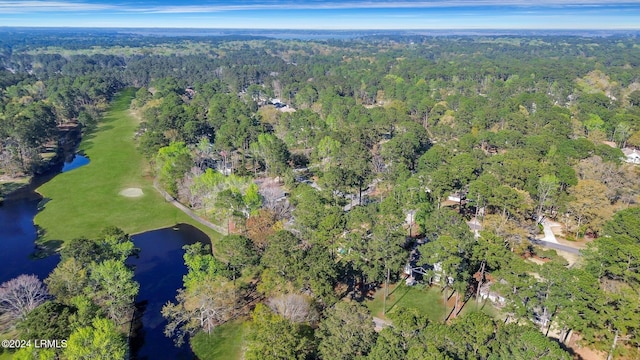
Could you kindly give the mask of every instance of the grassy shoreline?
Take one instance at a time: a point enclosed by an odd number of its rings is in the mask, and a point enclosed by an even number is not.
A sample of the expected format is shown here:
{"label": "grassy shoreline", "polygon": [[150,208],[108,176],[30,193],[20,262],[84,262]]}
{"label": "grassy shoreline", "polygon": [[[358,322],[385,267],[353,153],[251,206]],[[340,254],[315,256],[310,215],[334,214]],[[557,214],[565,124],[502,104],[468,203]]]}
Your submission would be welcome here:
{"label": "grassy shoreline", "polygon": [[28,177],[24,177],[7,180],[0,180],[0,203],[6,198],[18,190],[24,187],[29,185],[31,178],[29,175]]}
{"label": "grassy shoreline", "polygon": [[[191,224],[204,232],[214,241],[221,235],[198,223],[169,203],[153,188],[153,180],[146,161],[136,148],[133,137],[138,122],[129,114],[129,105],[134,95],[134,89],[129,89],[124,91],[115,98],[100,124],[94,132],[85,136],[78,149],[91,159],[89,164],[65,173],[61,173],[36,190],[45,198],[49,199],[43,210],[36,215],[34,222],[42,230],[38,242],[44,245],[57,243],[79,237],[91,237],[96,235],[105,227],[111,225],[118,226],[128,233],[133,234],[172,226],[179,223]],[[133,198],[123,196],[118,193],[127,188],[140,188],[145,195]]]}

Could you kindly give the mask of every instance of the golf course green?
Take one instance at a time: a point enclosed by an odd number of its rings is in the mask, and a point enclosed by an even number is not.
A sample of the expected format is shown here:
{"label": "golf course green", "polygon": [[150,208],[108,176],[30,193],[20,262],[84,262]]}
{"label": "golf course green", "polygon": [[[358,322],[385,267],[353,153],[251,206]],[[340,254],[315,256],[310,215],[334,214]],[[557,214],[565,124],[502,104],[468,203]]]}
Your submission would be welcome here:
{"label": "golf course green", "polygon": [[138,123],[129,112],[129,106],[136,89],[128,89],[116,96],[97,129],[83,138],[78,150],[90,159],[90,163],[79,168],[58,175],[36,190],[44,197],[44,208],[36,216],[34,221],[41,231],[39,242],[45,246],[80,237],[94,237],[106,226],[116,226],[131,234],[172,226],[179,223],[191,224],[202,230],[213,240],[219,238],[219,234],[195,221],[164,199],[153,187],[153,178],[147,162],[136,148],[134,136]]}

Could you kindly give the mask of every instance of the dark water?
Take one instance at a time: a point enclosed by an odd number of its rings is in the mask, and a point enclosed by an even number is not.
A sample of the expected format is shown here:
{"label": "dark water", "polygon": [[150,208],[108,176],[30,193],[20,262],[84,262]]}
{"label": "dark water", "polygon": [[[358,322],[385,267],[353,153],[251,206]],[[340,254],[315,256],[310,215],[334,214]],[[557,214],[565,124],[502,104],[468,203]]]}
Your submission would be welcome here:
{"label": "dark water", "polygon": [[[176,290],[182,287],[182,279],[187,270],[183,262],[184,245],[200,242],[210,243],[208,237],[198,229],[189,225],[180,224],[172,228],[161,229],[138,234],[132,237],[135,244],[141,250],[139,258],[129,258],[128,263],[135,266],[134,278],[140,285],[140,291],[136,301],[139,309],[137,325],[131,343],[131,349],[135,359],[142,360],[169,359],[195,359],[194,355],[187,344],[179,348],[175,347],[172,340],[164,336],[163,330],[166,323],[161,314],[161,308],[168,301],[175,301]],[[55,173],[49,174],[35,178],[31,185],[11,195],[0,205],[0,284],[23,274],[34,274],[42,280],[46,278],[59,262],[60,258],[58,254],[41,259],[35,258],[37,230],[33,222],[42,198],[32,190],[54,177]],[[89,159],[77,154],[74,159],[63,166],[62,171],[69,171],[88,163]]]}
{"label": "dark water", "polygon": [[70,160],[64,162],[62,167],[61,172],[66,172],[77,168],[86,165],[90,162],[90,159],[82,155],[78,154],[74,154]]}
{"label": "dark water", "polygon": [[[42,199],[33,190],[56,175],[57,170],[34,178],[31,184],[9,196],[0,207],[0,284],[23,274],[35,274],[43,281],[58,263],[60,258],[58,254],[40,259],[35,258],[37,230],[33,223],[34,217],[38,211],[38,205]],[[62,165],[61,172],[67,172],[89,163],[89,158],[75,153],[69,160]]]}
{"label": "dark water", "polygon": [[59,261],[59,256],[55,255],[42,259],[34,259],[35,242],[37,234],[33,219],[38,210],[38,204],[40,199],[35,196],[6,200],[0,207],[0,283],[10,280],[21,274],[35,274],[43,281],[55,267]]}
{"label": "dark water", "polygon": [[168,301],[175,301],[176,290],[182,287],[182,277],[186,274],[187,269],[183,261],[183,245],[192,244],[199,241],[209,244],[209,238],[196,228],[189,225],[181,224],[175,227],[146,232],[132,237],[135,245],[141,249],[139,258],[130,258],[127,263],[135,266],[135,274],[134,279],[141,285],[137,301],[138,308],[142,314],[137,314],[142,324],[136,332],[136,337],[132,339],[132,353],[135,359],[142,360],[169,359],[193,359],[194,355],[188,345],[184,345],[180,348],[175,347],[172,340],[164,336],[163,332],[166,323],[161,314],[162,306]]}

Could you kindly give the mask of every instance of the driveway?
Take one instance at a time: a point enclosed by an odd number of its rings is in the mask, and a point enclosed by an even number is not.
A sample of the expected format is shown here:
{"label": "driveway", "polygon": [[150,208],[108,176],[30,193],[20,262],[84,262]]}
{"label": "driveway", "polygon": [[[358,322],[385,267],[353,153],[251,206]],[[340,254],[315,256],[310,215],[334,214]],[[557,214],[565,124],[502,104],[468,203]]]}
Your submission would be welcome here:
{"label": "driveway", "polygon": [[547,243],[553,243],[558,244],[558,242],[551,228],[551,222],[546,219],[544,219],[542,223],[543,227],[544,235],[545,236],[539,240],[546,242]]}

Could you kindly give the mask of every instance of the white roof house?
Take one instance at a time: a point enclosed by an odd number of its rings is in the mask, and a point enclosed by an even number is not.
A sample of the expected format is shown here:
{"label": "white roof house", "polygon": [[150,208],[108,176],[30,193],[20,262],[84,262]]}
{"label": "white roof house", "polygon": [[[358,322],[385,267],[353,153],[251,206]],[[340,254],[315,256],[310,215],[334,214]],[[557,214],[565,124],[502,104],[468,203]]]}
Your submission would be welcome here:
{"label": "white roof house", "polygon": [[622,150],[626,158],[625,161],[628,163],[636,164],[640,164],[640,153],[638,150],[629,148],[624,148]]}

